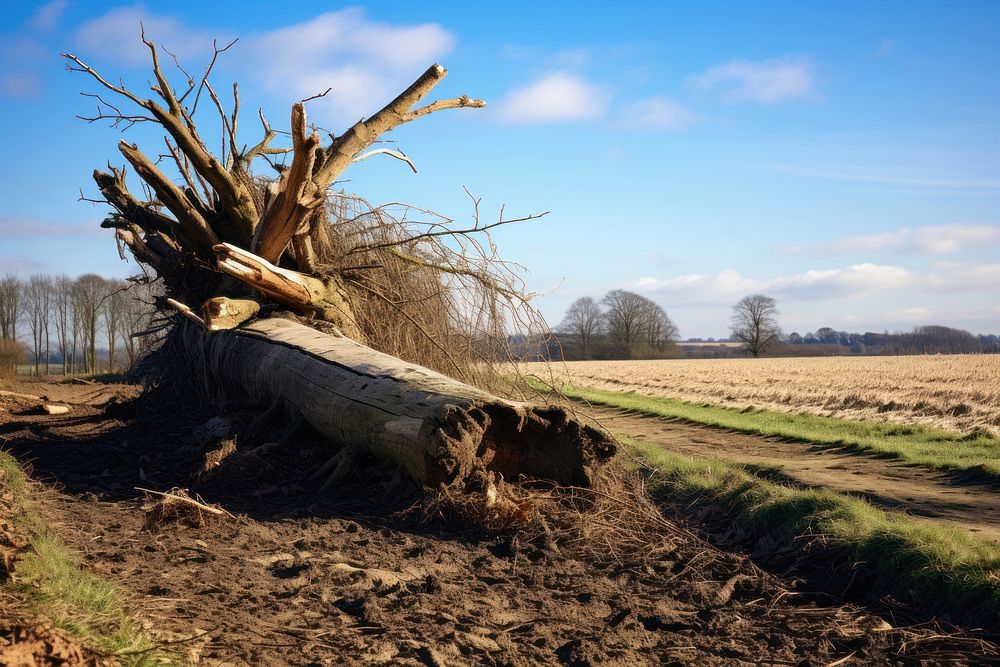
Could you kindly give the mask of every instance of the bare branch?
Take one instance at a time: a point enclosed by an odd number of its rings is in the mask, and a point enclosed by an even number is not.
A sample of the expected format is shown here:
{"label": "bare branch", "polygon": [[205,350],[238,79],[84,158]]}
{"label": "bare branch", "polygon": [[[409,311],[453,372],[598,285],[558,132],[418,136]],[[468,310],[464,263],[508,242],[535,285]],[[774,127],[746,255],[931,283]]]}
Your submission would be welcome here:
{"label": "bare branch", "polygon": [[408,122],[441,110],[459,108],[486,108],[486,102],[478,99],[472,99],[466,95],[461,97],[437,101],[425,106],[409,112],[406,116],[404,122]]}
{"label": "bare branch", "polygon": [[[409,117],[410,109],[433,89],[447,74],[447,70],[439,64],[434,64],[405,90],[381,110],[367,120],[358,122],[345,133],[333,141],[326,151],[326,157],[315,178],[318,187],[325,190],[350,165],[355,155],[370,145],[382,134],[416,117]],[[430,109],[419,115],[425,115],[437,109]],[[471,99],[467,106],[474,106]],[[443,105],[441,108],[454,108]]]}
{"label": "bare branch", "polygon": [[188,319],[198,324],[203,327],[206,327],[205,321],[195,313],[186,305],[171,298],[166,299],[166,303],[176,310],[182,315]]}
{"label": "bare branch", "polygon": [[304,98],[298,102],[303,105],[306,102],[325,97],[327,95],[332,91],[332,87],[328,87],[324,92],[320,93]]}
{"label": "bare branch", "polygon": [[379,148],[360,155],[354,158],[351,162],[355,163],[360,162],[378,154],[385,154],[407,163],[415,174],[417,170],[412,160],[400,151],[395,151],[391,149],[383,148]]}
{"label": "bare branch", "polygon": [[62,53],[61,56],[72,63],[67,65],[67,70],[87,73],[103,86],[108,89],[129,99],[138,105],[145,108],[146,106],[145,102],[125,88],[124,85],[116,86],[110,83],[93,69],[74,55],[69,53]]}
{"label": "bare branch", "polygon": [[213,40],[213,55],[202,76],[195,95],[195,99],[189,112],[192,117],[195,114],[202,89],[207,81],[209,76],[217,61],[219,55],[225,52],[238,42],[238,37],[221,49],[218,48],[216,40]]}
{"label": "bare branch", "polygon": [[158,198],[177,216],[181,232],[190,237],[194,248],[209,249],[220,241],[197,209],[190,202],[181,190],[171,181],[134,145],[121,141],[118,149],[131,164],[143,181],[153,188]]}

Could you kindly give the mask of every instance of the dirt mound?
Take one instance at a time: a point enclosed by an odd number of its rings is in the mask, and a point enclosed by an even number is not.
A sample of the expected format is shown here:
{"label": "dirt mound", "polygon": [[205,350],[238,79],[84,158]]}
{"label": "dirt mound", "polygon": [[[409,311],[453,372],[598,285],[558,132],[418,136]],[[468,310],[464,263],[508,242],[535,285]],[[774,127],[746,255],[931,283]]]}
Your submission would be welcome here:
{"label": "dirt mound", "polygon": [[[747,558],[716,549],[652,510],[636,478],[603,478],[593,489],[534,489],[534,506],[545,521],[521,530],[490,534],[441,517],[427,521],[427,513],[406,513],[407,501],[380,502],[392,472],[349,478],[338,496],[320,495],[304,474],[328,452],[304,434],[266,451],[250,481],[240,484],[234,473],[251,467],[242,442],[200,486],[192,481],[218,442],[199,440],[206,415],[180,419],[172,412],[157,420],[121,419],[95,407],[81,407],[70,420],[21,415],[0,426],[13,454],[33,462],[34,476],[61,490],[40,495],[41,512],[70,547],[82,553],[88,568],[118,583],[134,599],[141,621],[159,640],[176,643],[193,663],[268,664],[520,665],[775,664],[881,664],[910,660],[973,662],[982,651],[923,630],[896,630],[875,616],[828,597],[802,594],[753,566]],[[186,486],[236,516],[204,525],[166,522],[154,533],[143,531],[145,497],[135,486],[158,489]],[[264,443],[277,442],[288,427],[277,423],[259,437]]]}
{"label": "dirt mound", "polygon": [[86,648],[64,632],[44,622],[29,622],[0,617],[0,664],[9,667],[109,667],[115,663]]}

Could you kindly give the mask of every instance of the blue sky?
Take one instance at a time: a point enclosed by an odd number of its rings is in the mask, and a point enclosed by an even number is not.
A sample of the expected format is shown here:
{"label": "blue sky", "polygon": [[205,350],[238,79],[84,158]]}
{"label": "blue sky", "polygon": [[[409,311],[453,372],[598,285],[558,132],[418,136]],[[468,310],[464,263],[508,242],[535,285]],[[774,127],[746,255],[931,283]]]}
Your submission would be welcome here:
{"label": "blue sky", "polygon": [[[394,159],[371,159],[350,170],[344,187],[377,202],[403,201],[468,220],[472,211],[463,186],[482,199],[484,217],[552,211],[543,221],[499,229],[496,240],[505,256],[529,268],[526,278],[545,317],[555,325],[572,299],[617,288],[634,289],[661,303],[687,337],[725,336],[731,303],[756,290],[778,298],[785,330],[895,330],[935,322],[987,333],[1000,329],[1000,3],[621,3],[492,3],[387,2],[374,4],[239,2],[130,4],[57,0],[7,3],[0,32],[0,111],[7,157],[0,166],[0,271],[129,274],[135,267],[120,260],[109,232],[96,227],[106,210],[77,199],[96,192],[89,175],[95,167],[119,162],[116,130],[75,119],[93,108],[78,92],[95,88],[83,75],[66,72],[57,54],[68,50],[138,90],[149,77],[137,27],[178,54],[193,72],[201,69],[213,39],[241,38],[215,71],[218,90],[238,79],[244,111],[241,138],[256,140],[255,109],[261,106],[275,127],[287,125],[289,103],[332,86],[331,95],[308,105],[310,120],[335,132],[376,109],[435,60],[452,72],[434,96],[469,95],[487,100],[489,108],[441,113],[392,133],[420,170],[416,175]],[[159,137],[137,125],[126,136],[156,153]]]}

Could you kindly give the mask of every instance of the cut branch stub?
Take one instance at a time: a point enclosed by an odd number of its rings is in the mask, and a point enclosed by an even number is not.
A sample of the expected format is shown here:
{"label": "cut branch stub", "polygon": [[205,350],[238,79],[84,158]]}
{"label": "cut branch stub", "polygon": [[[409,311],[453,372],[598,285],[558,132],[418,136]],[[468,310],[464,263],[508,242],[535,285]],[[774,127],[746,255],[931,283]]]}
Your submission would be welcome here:
{"label": "cut branch stub", "polygon": [[312,316],[317,315],[338,327],[345,335],[363,342],[365,338],[358,326],[351,307],[341,293],[335,278],[330,278],[328,282],[297,272],[278,267],[247,251],[230,244],[219,244],[214,247],[217,258],[216,266],[221,270],[233,276],[259,292],[288,307],[298,313]]}
{"label": "cut branch stub", "polygon": [[250,250],[267,261],[277,264],[286,246],[311,209],[323,201],[325,193],[313,180],[313,169],[321,137],[315,132],[306,137],[306,118],[303,103],[297,103],[292,107],[291,126],[294,152],[291,166],[282,174],[278,193],[262,218],[254,234]]}
{"label": "cut branch stub", "polygon": [[206,327],[209,331],[220,331],[234,328],[257,316],[261,307],[259,303],[250,299],[232,299],[225,297],[215,297],[203,303],[201,315]]}

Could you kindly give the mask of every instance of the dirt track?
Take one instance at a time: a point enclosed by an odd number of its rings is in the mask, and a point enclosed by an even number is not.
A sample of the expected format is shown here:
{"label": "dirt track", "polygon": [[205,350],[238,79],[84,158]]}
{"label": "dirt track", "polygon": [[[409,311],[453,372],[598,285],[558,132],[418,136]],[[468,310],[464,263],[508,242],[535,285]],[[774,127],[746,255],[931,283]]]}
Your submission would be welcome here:
{"label": "dirt track", "polygon": [[842,448],[789,441],[732,432],[595,405],[590,411],[605,428],[661,445],[666,449],[686,455],[781,468],[783,473],[806,485],[859,495],[880,506],[943,525],[955,526],[1000,541],[1000,488],[963,480],[957,475],[939,472],[887,459],[847,452]]}
{"label": "dirt track", "polygon": [[[670,547],[653,559],[640,552],[616,564],[575,552],[570,540],[551,546],[437,524],[423,529],[398,514],[406,505],[373,503],[380,489],[357,483],[334,500],[316,497],[314,487],[298,481],[329,453],[307,439],[268,459],[224,467],[195,490],[237,516],[196,527],[171,522],[152,532],[143,531],[145,497],[133,487],[194,486],[192,476],[206,455],[194,436],[196,421],[173,414],[135,416],[133,403],[106,402],[107,394],[134,395],[134,389],[110,387],[95,395],[104,407],[77,404],[68,416],[41,416],[28,401],[0,400],[0,446],[33,466],[32,476],[45,485],[38,497],[45,520],[82,556],[87,567],[116,581],[131,596],[137,614],[157,639],[178,640],[191,661],[208,665],[349,664],[642,665],[831,664],[885,664],[901,657],[933,663],[954,657],[963,644],[930,631],[899,633],[879,619],[826,598],[793,593],[740,556],[719,551],[683,530],[667,528]],[[79,399],[94,387],[35,387],[33,393]]]}

